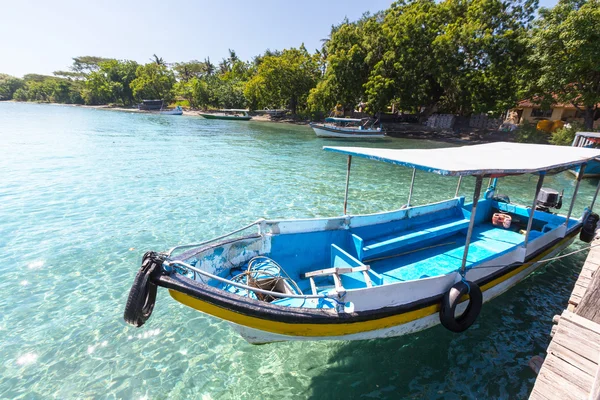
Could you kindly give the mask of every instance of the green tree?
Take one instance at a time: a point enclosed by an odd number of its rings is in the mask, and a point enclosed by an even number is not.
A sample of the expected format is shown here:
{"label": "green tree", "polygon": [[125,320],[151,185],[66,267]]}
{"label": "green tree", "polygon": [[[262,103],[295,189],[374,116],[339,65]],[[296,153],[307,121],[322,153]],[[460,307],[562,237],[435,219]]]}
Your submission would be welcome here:
{"label": "green tree", "polygon": [[536,3],[516,0],[447,0],[437,3],[432,0],[415,0],[395,3],[387,12],[381,28],[384,36],[383,46],[385,51],[372,70],[365,86],[369,102],[375,109],[380,110],[393,101],[402,109],[415,111],[424,110],[425,116],[438,108],[451,113],[468,114],[472,112],[499,111],[514,103],[517,97],[520,69],[527,59],[527,50],[522,42],[533,16]]}
{"label": "green tree", "polygon": [[205,75],[207,75],[207,65],[203,62],[195,60],[185,62],[178,62],[173,64],[173,68],[179,80],[186,82],[194,78],[200,78]]}
{"label": "green tree", "polygon": [[131,105],[134,101],[133,91],[130,86],[131,82],[136,78],[136,72],[139,65],[137,62],[128,60],[108,60],[100,63],[99,69],[88,74],[85,83],[85,88],[83,92],[83,96],[87,104],[103,104],[120,102],[124,105]]}
{"label": "green tree", "polygon": [[592,129],[600,98],[600,0],[560,0],[553,9],[540,9],[540,17],[536,23],[531,37],[532,52],[531,57],[534,73],[538,78],[531,83],[530,94],[537,94],[551,102],[570,103],[584,113],[585,129]]}
{"label": "green tree", "polygon": [[311,92],[308,101],[312,110],[331,110],[336,104],[341,103],[346,111],[353,110],[356,104],[365,98],[365,91],[364,87],[374,66],[382,57],[385,39],[381,31],[380,13],[372,16],[367,13],[359,21],[352,23],[346,21],[340,25],[332,27],[330,37],[323,40],[322,57],[323,55],[324,66],[319,68],[325,71],[323,78]]}
{"label": "green tree", "polygon": [[316,84],[320,76],[320,71],[316,57],[309,54],[303,45],[298,49],[294,48],[285,50],[278,56],[268,56],[263,58],[255,74],[246,85],[244,93],[250,104],[254,108],[288,106],[294,115],[299,109],[307,109],[307,99],[310,91]]}
{"label": "green tree", "polygon": [[582,127],[576,123],[571,123],[568,127],[564,127],[557,130],[553,132],[551,137],[550,142],[555,145],[567,146],[571,146],[575,138],[576,132],[581,131]]}
{"label": "green tree", "polygon": [[116,87],[119,83],[112,82],[104,72],[100,71],[92,71],[87,77],[85,81],[85,88],[83,91],[83,97],[86,103],[91,105],[104,104],[115,102],[115,94],[120,88]]}
{"label": "green tree", "polygon": [[[228,77],[224,76],[214,76],[206,81],[209,94],[209,105],[220,108],[246,108],[246,100],[244,93],[245,82],[241,79],[236,77]],[[199,93],[204,93],[200,91]]]}
{"label": "green tree", "polygon": [[[75,76],[84,77],[94,71],[98,71],[100,68],[100,63],[111,60],[110,58],[106,58],[94,56],[80,56],[78,57],[74,57],[72,66],[70,68],[74,75],[67,74],[67,77],[71,77]],[[63,75],[60,73],[65,71],[56,71],[59,73],[56,75]]]}
{"label": "green tree", "polygon": [[195,106],[199,106],[205,108],[209,105],[210,101],[210,93],[209,88],[207,83],[204,79],[194,78],[190,81],[191,85],[191,97]]}
{"label": "green tree", "polygon": [[23,88],[18,88],[13,95],[13,99],[19,101],[28,101],[28,95],[27,91]]}
{"label": "green tree", "polygon": [[138,66],[136,70],[136,78],[129,84],[133,92],[133,96],[138,99],[162,99],[168,102],[172,100],[173,96],[172,90],[175,83],[175,77],[173,72],[165,64],[151,63]]}
{"label": "green tree", "polygon": [[24,86],[24,80],[5,74],[0,74],[0,100],[8,100],[12,99],[15,92]]}
{"label": "green tree", "polygon": [[208,76],[212,75],[215,73],[216,69],[215,65],[211,62],[209,57],[207,57],[204,62],[205,69]]}

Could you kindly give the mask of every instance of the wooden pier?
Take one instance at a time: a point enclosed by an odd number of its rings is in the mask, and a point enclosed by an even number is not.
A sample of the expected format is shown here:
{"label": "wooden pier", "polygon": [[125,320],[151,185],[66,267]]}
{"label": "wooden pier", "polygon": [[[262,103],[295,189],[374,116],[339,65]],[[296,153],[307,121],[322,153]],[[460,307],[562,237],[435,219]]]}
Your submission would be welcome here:
{"label": "wooden pier", "polygon": [[600,400],[600,271],[600,238],[596,237],[591,244],[598,246],[591,248],[569,300],[567,309],[559,316],[555,316],[553,321],[558,324],[552,327],[552,340],[547,350],[547,354],[543,362],[530,398],[535,400],[555,399]]}

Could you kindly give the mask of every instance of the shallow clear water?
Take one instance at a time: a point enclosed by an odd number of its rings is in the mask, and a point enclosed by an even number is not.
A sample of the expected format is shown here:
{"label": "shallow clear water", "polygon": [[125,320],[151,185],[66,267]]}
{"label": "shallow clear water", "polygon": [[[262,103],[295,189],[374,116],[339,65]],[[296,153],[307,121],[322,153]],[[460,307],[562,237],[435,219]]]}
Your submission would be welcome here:
{"label": "shallow clear water", "polygon": [[[181,306],[160,290],[153,318],[140,330],[125,325],[121,317],[130,285],[145,250],[163,250],[176,244],[208,239],[263,217],[305,217],[341,215],[345,176],[345,157],[320,150],[323,145],[348,145],[342,141],[317,139],[308,127],[248,122],[205,120],[199,118],[145,115],[61,106],[0,103],[0,271],[2,275],[0,306],[0,398],[200,398],[204,399],[319,398],[525,398],[533,386],[534,375],[526,365],[530,357],[543,352],[549,341],[552,316],[564,308],[585,254],[550,264],[502,296],[485,305],[477,323],[463,334],[452,334],[440,326],[409,336],[376,341],[292,343],[251,346],[231,331],[228,324]],[[394,209],[406,202],[411,171],[364,160],[354,160],[348,211],[362,213]],[[413,205],[451,197],[456,179],[417,173]],[[530,204],[536,182],[530,176],[505,179],[499,189],[518,202]],[[395,147],[440,147],[448,145],[424,141],[388,139],[359,145]],[[568,205],[575,181],[566,173],[546,179],[546,186],[565,190]],[[591,200],[596,182],[583,182],[576,209],[579,213]],[[474,184],[470,180],[463,185],[465,195]]]}

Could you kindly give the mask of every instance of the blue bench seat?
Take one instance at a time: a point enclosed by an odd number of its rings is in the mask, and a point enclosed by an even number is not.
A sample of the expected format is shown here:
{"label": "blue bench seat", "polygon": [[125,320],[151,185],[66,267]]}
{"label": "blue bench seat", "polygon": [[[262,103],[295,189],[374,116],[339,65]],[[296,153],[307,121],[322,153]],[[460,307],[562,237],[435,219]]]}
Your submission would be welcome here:
{"label": "blue bench seat", "polygon": [[406,248],[421,242],[442,237],[450,236],[462,230],[466,230],[470,224],[468,219],[454,217],[440,220],[434,225],[430,223],[419,226],[409,230],[404,230],[387,235],[366,240],[355,234],[352,235],[358,257],[360,261],[370,258]]}
{"label": "blue bench seat", "polygon": [[[457,270],[461,267],[466,237],[462,234],[456,234],[450,237],[446,245],[415,252],[397,257],[372,263],[371,268],[383,276],[383,285],[402,281],[414,280],[443,275]],[[472,268],[514,250],[524,242],[524,235],[516,232],[495,227],[491,224],[483,224],[474,228],[472,239],[467,258],[466,268]],[[530,237],[542,235],[538,232],[532,231]]]}

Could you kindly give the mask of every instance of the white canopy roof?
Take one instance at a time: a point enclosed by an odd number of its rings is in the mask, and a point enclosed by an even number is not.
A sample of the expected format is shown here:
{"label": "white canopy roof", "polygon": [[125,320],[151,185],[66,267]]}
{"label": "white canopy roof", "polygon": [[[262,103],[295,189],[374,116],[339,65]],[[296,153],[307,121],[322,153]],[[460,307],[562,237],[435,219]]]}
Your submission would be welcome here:
{"label": "white canopy roof", "polygon": [[514,175],[544,171],[551,173],[556,173],[588,161],[600,156],[600,149],[547,145],[499,142],[493,143],[467,146],[431,149],[393,149],[350,147],[324,147],[324,150],[386,162],[448,176],[488,175]]}

